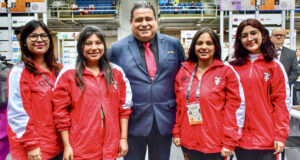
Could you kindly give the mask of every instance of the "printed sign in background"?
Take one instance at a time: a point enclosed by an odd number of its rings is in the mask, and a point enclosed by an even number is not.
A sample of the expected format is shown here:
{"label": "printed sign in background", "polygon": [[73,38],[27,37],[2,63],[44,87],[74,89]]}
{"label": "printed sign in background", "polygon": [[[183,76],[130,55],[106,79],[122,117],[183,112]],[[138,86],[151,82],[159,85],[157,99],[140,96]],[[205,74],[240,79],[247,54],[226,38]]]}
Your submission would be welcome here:
{"label": "printed sign in background", "polygon": [[58,39],[74,39],[78,37],[79,32],[58,32],[57,35]]}
{"label": "printed sign in background", "polygon": [[[281,14],[260,14],[258,18],[263,25],[281,25],[282,21],[282,18]],[[234,25],[238,25],[244,20],[251,18],[255,18],[255,15],[253,14],[233,14],[233,16],[232,20],[233,20],[232,24]]]}
{"label": "printed sign in background", "polygon": [[295,9],[295,0],[220,0],[220,9],[223,10],[253,10],[257,9],[255,7],[256,1],[259,6],[260,6],[259,9],[262,10],[291,10]]}
{"label": "printed sign in background", "polygon": [[4,0],[0,0],[0,13],[7,12],[6,10],[6,6],[7,6],[12,9],[11,10],[12,13],[33,13],[33,12],[37,13],[41,13],[46,12],[47,8],[46,5],[46,1],[44,0],[8,0],[8,4],[6,4]]}
{"label": "printed sign in background", "polygon": [[76,41],[78,38],[79,32],[58,32],[57,34],[58,40],[58,44],[61,44],[62,46],[62,54],[59,49],[58,54],[59,59],[58,60],[62,59],[61,60],[63,64],[64,65],[68,64],[75,63],[76,59],[78,54],[77,53],[76,44],[77,46],[77,41]]}

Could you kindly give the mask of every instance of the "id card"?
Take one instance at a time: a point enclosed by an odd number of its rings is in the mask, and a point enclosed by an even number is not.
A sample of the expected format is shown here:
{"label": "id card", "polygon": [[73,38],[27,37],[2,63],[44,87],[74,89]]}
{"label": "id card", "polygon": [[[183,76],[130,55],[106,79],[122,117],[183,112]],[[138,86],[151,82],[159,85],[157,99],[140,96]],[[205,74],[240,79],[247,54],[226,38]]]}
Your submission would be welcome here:
{"label": "id card", "polygon": [[201,112],[200,106],[199,103],[189,103],[191,104],[187,104],[187,111],[189,122],[190,125],[201,124],[203,123]]}

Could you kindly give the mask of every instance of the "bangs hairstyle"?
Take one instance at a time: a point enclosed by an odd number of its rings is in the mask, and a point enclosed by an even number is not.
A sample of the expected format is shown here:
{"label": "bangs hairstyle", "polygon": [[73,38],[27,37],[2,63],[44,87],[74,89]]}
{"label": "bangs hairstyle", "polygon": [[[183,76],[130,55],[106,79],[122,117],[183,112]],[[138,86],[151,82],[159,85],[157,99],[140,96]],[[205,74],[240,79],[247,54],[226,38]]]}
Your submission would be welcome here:
{"label": "bangs hairstyle", "polygon": [[194,62],[198,62],[198,58],[195,51],[195,47],[198,40],[200,36],[204,33],[208,33],[210,36],[212,40],[215,47],[215,52],[213,56],[214,60],[215,59],[221,60],[221,48],[220,41],[217,34],[211,29],[209,28],[203,28],[198,31],[197,31],[192,40],[192,42],[188,52],[188,56],[189,54],[187,61]]}
{"label": "bangs hairstyle", "polygon": [[76,62],[76,68],[75,79],[77,86],[81,87],[81,88],[84,94],[85,89],[85,85],[83,79],[83,72],[86,66],[86,59],[83,54],[83,49],[86,41],[90,36],[95,34],[102,42],[104,45],[104,52],[102,56],[99,60],[98,63],[100,71],[103,71],[106,81],[108,89],[112,81],[112,69],[109,63],[107,53],[107,49],[103,33],[102,32],[98,27],[89,25],[84,28],[83,28],[79,35],[78,43],[77,44],[77,48],[78,56]]}
{"label": "bangs hairstyle", "polygon": [[277,57],[276,51],[274,46],[270,38],[269,31],[256,19],[246,19],[240,23],[237,29],[236,37],[237,37],[235,42],[234,45],[235,49],[234,54],[234,60],[230,63],[233,65],[242,65],[246,63],[247,57],[249,53],[249,51],[244,48],[241,41],[240,37],[245,26],[251,26],[254,28],[258,29],[262,35],[262,42],[260,48],[262,53],[264,57],[264,60],[269,61],[270,61]]}
{"label": "bangs hairstyle", "polygon": [[41,27],[45,32],[48,36],[49,40],[48,39],[47,43],[50,43],[48,51],[44,54],[44,58],[48,68],[49,68],[54,71],[55,75],[58,75],[61,69],[61,67],[56,61],[55,55],[54,52],[54,46],[53,39],[51,35],[50,31],[44,23],[39,21],[33,20],[29,22],[24,26],[22,28],[20,38],[20,43],[22,55],[21,56],[21,61],[24,63],[27,70],[35,75],[39,74],[38,69],[35,67],[34,62],[34,57],[32,53],[28,50],[26,42],[27,37],[35,30],[39,27]]}

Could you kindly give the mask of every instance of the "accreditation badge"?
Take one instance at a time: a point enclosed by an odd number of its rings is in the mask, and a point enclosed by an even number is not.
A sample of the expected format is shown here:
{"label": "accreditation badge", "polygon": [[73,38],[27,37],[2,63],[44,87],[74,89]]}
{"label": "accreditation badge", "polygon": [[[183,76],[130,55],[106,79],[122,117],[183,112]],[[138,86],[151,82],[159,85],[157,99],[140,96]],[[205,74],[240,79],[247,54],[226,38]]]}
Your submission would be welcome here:
{"label": "accreditation badge", "polygon": [[196,103],[191,103],[187,104],[187,112],[190,126],[191,125],[201,124],[203,123],[203,119],[202,118],[200,106],[198,102]]}

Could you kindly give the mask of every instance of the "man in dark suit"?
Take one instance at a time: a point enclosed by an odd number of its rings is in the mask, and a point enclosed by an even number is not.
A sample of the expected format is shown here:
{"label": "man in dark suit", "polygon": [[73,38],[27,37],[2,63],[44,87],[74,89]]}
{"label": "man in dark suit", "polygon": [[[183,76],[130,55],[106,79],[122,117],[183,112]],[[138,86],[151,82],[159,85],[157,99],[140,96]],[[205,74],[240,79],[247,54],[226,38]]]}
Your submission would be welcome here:
{"label": "man in dark suit", "polygon": [[[285,31],[281,28],[276,28],[272,30],[271,41],[272,41],[278,54],[279,54],[278,58],[279,60],[283,65],[288,76],[289,83],[290,85],[294,83],[297,79],[298,75],[298,65],[297,61],[296,52],[295,51],[283,46],[283,44],[285,40]],[[293,96],[293,104],[297,104],[297,100],[295,94]]]}
{"label": "man in dark suit", "polygon": [[300,48],[297,48],[296,50],[296,54],[298,65],[298,78],[300,75]]}
{"label": "man in dark suit", "polygon": [[300,64],[300,48],[297,48],[296,50],[296,54],[298,65]]}
{"label": "man in dark suit", "polygon": [[132,88],[133,98],[133,111],[130,117],[129,124],[128,138],[129,150],[128,154],[125,156],[125,160],[141,160],[145,159],[146,149],[148,145],[149,160],[169,160],[172,137],[171,132],[175,121],[176,105],[174,90],[174,80],[181,63],[185,60],[184,55],[184,51],[179,40],[163,34],[157,33],[157,19],[154,8],[150,3],[144,1],[134,4],[132,9],[130,21],[132,34],[120,40],[112,45],[108,52],[109,58],[111,61],[121,66],[130,82]]}

